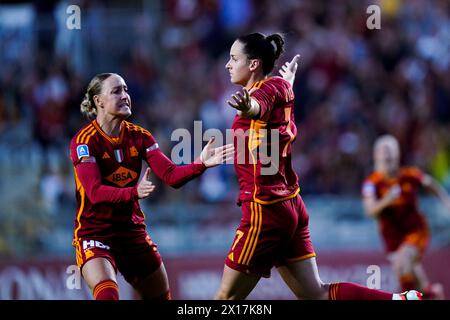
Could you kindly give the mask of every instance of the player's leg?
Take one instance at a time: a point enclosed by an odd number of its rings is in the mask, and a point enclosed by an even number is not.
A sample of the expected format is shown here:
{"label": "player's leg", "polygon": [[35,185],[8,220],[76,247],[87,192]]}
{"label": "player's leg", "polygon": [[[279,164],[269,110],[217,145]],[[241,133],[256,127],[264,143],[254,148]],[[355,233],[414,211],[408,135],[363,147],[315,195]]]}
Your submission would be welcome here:
{"label": "player's leg", "polygon": [[138,292],[142,299],[149,300],[169,300],[171,297],[167,273],[156,245],[151,239],[144,229],[137,229],[133,235],[129,237],[124,237],[121,242],[120,254],[116,254],[117,267],[124,277],[127,282]]}
{"label": "player's leg", "polygon": [[280,259],[276,265],[278,271],[285,282],[298,299],[328,299],[328,285],[323,283],[320,278],[316,262],[314,249],[310,237],[309,226],[309,216],[302,199],[299,196],[284,203],[286,217],[290,215],[297,217],[294,231],[288,241]]}
{"label": "player's leg", "polygon": [[[419,278],[418,280],[417,275],[415,272],[414,264],[418,261],[420,253],[416,247],[412,245],[408,244],[402,244],[395,252],[390,254],[388,258],[391,261],[392,267],[399,280],[401,286],[401,290],[404,291],[414,289],[420,287]],[[426,279],[424,278],[421,280],[426,281]]]}
{"label": "player's leg", "polygon": [[428,227],[424,226],[423,228],[406,235],[402,244],[394,255],[393,263],[394,269],[399,275],[400,282],[404,291],[412,288],[416,288],[422,292],[424,296],[424,299],[440,300],[445,298],[443,286],[439,283],[431,283],[428,278],[422,264],[422,258],[428,244],[430,236]]}
{"label": "player's leg", "polygon": [[429,281],[421,262],[422,256],[426,249],[429,239],[429,232],[427,226],[421,229],[410,233],[405,236],[403,242],[395,252],[389,255],[389,259],[391,262],[394,271],[397,275],[403,291],[414,289],[418,289],[422,291],[425,299],[441,299],[443,295],[443,287],[439,284],[432,285]]}
{"label": "player's leg", "polygon": [[77,264],[85,281],[91,290],[92,290],[94,299],[99,300],[119,300],[119,293],[116,276],[117,271],[114,259],[111,250],[108,239],[94,239],[90,238],[80,241],[78,240],[73,242],[74,246],[76,250]]}
{"label": "player's leg", "polygon": [[432,283],[429,281],[424,269],[421,261],[419,261],[414,264],[413,269],[414,267],[414,273],[418,280],[418,284],[419,284],[417,288],[423,293],[424,299],[437,300],[445,300],[444,286],[440,283]]}
{"label": "player's leg", "polygon": [[430,282],[427,275],[426,274],[421,261],[420,260],[413,262],[413,269],[412,271],[415,276],[417,280],[417,288],[423,290],[430,286]]}
{"label": "player's leg", "polygon": [[277,241],[273,234],[276,228],[272,218],[277,214],[270,212],[270,208],[263,208],[260,204],[253,202],[244,202],[242,206],[243,217],[237,230],[235,238],[231,247],[225,263],[221,284],[215,296],[216,299],[245,299],[256,285],[262,276],[266,277],[270,275],[270,270],[273,265]]}
{"label": "player's leg", "polygon": [[295,295],[299,299],[328,300],[328,284],[325,284],[321,281],[318,270],[315,257],[310,258],[287,264],[279,267],[277,269],[284,281]]}
{"label": "player's leg", "polygon": [[168,278],[166,270],[163,263],[157,269],[146,277],[141,280],[137,281],[133,286],[136,290],[141,296],[145,300],[171,300]]}
{"label": "player's leg", "polygon": [[283,266],[277,267],[283,279],[297,297],[301,299],[319,299],[342,300],[390,300],[394,298],[392,293],[367,288],[357,284],[344,282],[325,284],[320,280],[319,274],[315,257],[311,257],[300,261],[289,263]]}
{"label": "player's leg", "polygon": [[256,285],[261,277],[257,275],[247,274],[235,270],[225,265],[221,283],[218,291],[215,296],[215,300],[241,300],[246,298],[250,293]]}
{"label": "player's leg", "polygon": [[97,300],[119,300],[119,292],[117,283],[116,272],[113,266],[110,261],[106,258],[102,257],[97,258],[93,258],[87,261],[82,267],[82,274],[84,279],[91,290],[92,290],[94,299]]}
{"label": "player's leg", "polygon": [[[309,216],[302,200],[300,196],[290,202],[292,205],[292,211],[298,213],[298,223],[295,231],[289,242],[284,254],[283,261],[277,267],[283,279],[293,292],[298,298],[315,299],[348,300],[388,300],[402,297],[391,293],[367,288],[356,284],[343,282],[339,283],[324,284],[320,278],[317,266],[315,255],[310,237],[308,224],[309,222]],[[415,298],[415,291],[411,296],[406,298]]]}

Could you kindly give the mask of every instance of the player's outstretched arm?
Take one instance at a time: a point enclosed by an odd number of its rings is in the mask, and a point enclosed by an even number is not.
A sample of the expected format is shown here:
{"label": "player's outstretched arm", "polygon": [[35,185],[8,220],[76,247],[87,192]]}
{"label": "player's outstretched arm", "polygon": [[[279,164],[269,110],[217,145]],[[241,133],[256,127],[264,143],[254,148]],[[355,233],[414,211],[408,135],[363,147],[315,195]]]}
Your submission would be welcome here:
{"label": "player's outstretched arm", "polygon": [[438,197],[446,207],[449,213],[450,213],[450,196],[442,186],[436,179],[431,176],[427,174],[427,176],[426,174],[422,180],[422,182],[423,186],[429,191]]}
{"label": "player's outstretched arm", "polygon": [[380,214],[382,210],[389,206],[396,198],[400,196],[401,190],[398,185],[394,185],[387,193],[385,196],[378,200],[375,197],[375,195],[365,195],[363,199],[364,208],[366,213],[369,217],[375,218]]}
{"label": "player's outstretched arm", "polygon": [[179,188],[189,181],[202,174],[208,167],[212,167],[229,161],[233,157],[234,149],[232,144],[214,148],[211,145],[215,139],[211,139],[203,150],[200,157],[190,164],[184,165],[177,165],[162,152],[155,142],[156,147],[147,149],[146,160],[149,166],[156,175],[158,177],[165,183],[175,188]]}
{"label": "player's outstretched arm", "polygon": [[246,117],[253,117],[257,116],[260,112],[260,106],[258,102],[250,97],[250,95],[254,89],[251,89],[250,92],[245,88],[243,88],[243,92],[237,92],[231,96],[231,99],[226,101],[229,105],[238,111],[238,115]]}
{"label": "player's outstretched arm", "polygon": [[202,151],[199,159],[207,168],[216,166],[232,160],[234,155],[234,148],[233,144],[228,144],[220,147],[214,148],[212,146],[213,141],[214,143],[215,137],[212,137]]}

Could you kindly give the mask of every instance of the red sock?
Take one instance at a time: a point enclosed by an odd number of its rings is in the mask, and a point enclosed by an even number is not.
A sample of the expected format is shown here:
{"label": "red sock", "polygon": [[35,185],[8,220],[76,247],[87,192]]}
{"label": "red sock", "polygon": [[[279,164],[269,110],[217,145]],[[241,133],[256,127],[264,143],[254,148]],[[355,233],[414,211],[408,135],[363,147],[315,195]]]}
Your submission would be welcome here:
{"label": "red sock", "polygon": [[423,295],[423,298],[426,300],[431,300],[436,299],[436,295],[430,287],[429,285],[428,287],[422,290],[423,292],[422,291]]}
{"label": "red sock", "polygon": [[363,286],[352,283],[340,282],[342,283],[333,283],[329,285],[329,299],[332,300],[392,300],[392,293],[382,291],[368,288]]}
{"label": "red sock", "polygon": [[116,282],[112,280],[108,279],[100,282],[96,285],[93,291],[93,295],[95,300],[119,300],[119,295],[118,286]]}
{"label": "red sock", "polygon": [[400,283],[402,292],[416,289],[417,285],[416,284],[416,279],[414,275],[412,274],[405,274],[401,276],[400,277],[399,281]]}

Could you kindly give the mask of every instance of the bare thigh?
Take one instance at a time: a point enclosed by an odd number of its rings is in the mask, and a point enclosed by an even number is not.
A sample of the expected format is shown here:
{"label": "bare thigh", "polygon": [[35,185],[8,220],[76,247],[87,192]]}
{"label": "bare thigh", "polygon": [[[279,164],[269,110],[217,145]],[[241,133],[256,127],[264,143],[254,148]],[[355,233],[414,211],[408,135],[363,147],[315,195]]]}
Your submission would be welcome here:
{"label": "bare thigh", "polygon": [[420,252],[416,247],[411,245],[405,244],[400,247],[397,251],[393,253],[388,256],[388,260],[391,262],[394,272],[400,277],[404,275],[413,275],[416,279],[419,289],[424,289],[429,285],[429,281],[422,264],[420,257]]}
{"label": "bare thigh", "polygon": [[82,269],[82,273],[83,277],[91,290],[93,290],[98,283],[105,280],[111,280],[117,283],[116,273],[112,265],[109,260],[105,258],[100,257],[98,258],[94,258],[88,261],[83,265]]}
{"label": "bare thigh", "polygon": [[232,269],[225,265],[222,279],[219,291],[216,293],[215,300],[242,300],[246,298],[254,288],[258,282],[261,276],[246,274]]}
{"label": "bare thigh", "polygon": [[161,263],[160,267],[149,275],[144,279],[134,284],[133,286],[135,289],[141,296],[145,300],[158,299],[166,296],[169,291],[169,284],[166,270],[163,263]]}
{"label": "bare thigh", "polygon": [[324,284],[321,280],[319,274],[315,257],[312,257],[307,259],[288,264],[277,268],[278,271],[285,282],[298,299],[303,299],[326,300],[329,298],[328,289],[328,284]]}

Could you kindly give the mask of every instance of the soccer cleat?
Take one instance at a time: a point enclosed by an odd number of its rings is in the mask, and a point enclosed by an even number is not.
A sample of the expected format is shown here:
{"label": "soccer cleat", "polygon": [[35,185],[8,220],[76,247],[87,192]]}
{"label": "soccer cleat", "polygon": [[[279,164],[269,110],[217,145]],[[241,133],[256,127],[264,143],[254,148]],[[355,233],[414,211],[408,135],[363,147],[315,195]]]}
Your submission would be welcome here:
{"label": "soccer cleat", "polygon": [[393,296],[392,300],[423,300],[423,295],[421,292],[414,290],[409,290],[399,294],[393,294]]}

